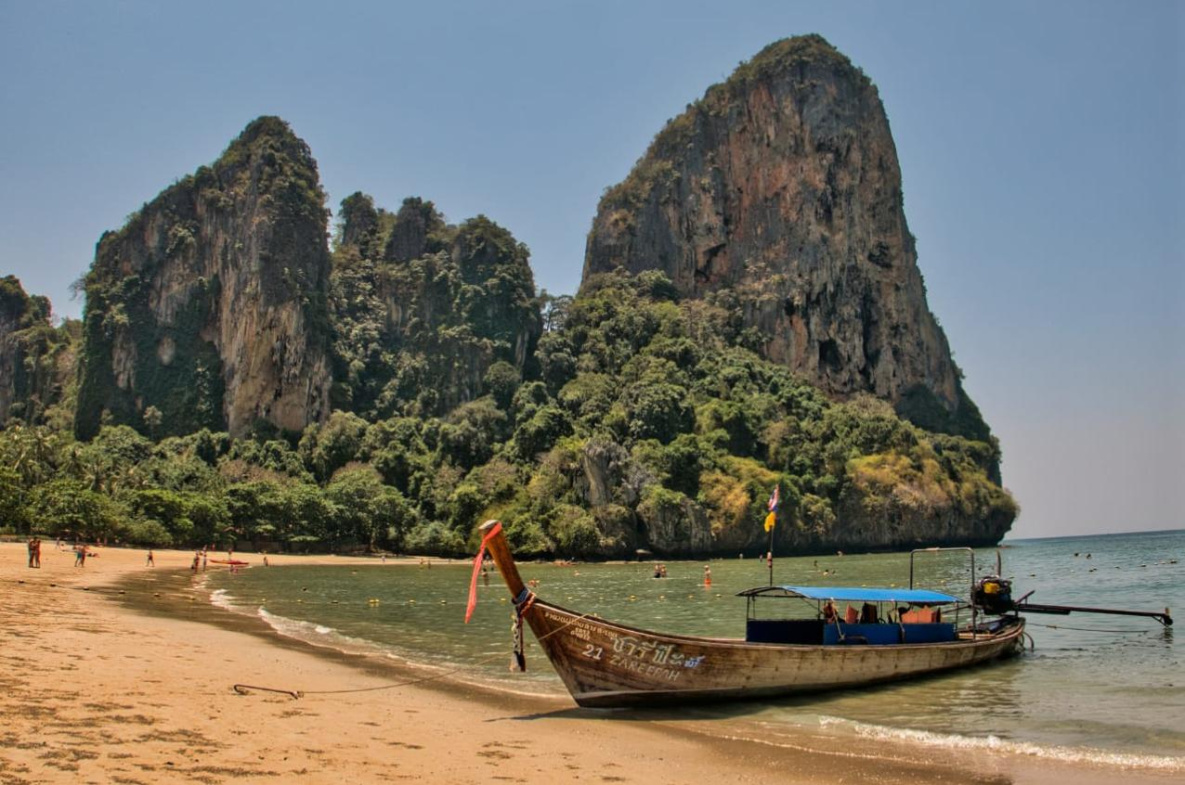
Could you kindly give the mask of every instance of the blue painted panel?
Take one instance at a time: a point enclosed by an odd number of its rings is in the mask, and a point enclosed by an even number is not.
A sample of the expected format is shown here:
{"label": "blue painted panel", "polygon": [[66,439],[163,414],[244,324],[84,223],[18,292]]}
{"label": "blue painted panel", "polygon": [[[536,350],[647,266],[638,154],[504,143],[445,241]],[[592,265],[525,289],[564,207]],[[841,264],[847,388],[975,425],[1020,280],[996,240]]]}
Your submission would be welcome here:
{"label": "blue painted panel", "polygon": [[844,642],[850,645],[855,644],[878,645],[893,645],[899,643],[899,629],[897,625],[887,624],[827,624],[824,629],[824,644],[837,644],[841,642],[839,635],[842,629]]}
{"label": "blue painted panel", "polygon": [[927,624],[904,624],[904,643],[915,643],[951,642],[957,639],[954,623],[929,623]]}

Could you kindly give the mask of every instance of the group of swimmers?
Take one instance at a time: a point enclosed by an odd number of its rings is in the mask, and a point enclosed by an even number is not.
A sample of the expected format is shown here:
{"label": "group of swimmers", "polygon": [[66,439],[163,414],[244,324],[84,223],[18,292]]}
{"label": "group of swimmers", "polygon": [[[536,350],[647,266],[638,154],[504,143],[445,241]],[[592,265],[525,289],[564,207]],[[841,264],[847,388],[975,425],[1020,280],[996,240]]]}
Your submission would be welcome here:
{"label": "group of swimmers", "polygon": [[[665,564],[657,563],[654,566],[653,578],[664,578],[668,577],[667,568]],[[704,565],[703,584],[706,587],[711,587],[712,583],[711,570],[709,565]]]}

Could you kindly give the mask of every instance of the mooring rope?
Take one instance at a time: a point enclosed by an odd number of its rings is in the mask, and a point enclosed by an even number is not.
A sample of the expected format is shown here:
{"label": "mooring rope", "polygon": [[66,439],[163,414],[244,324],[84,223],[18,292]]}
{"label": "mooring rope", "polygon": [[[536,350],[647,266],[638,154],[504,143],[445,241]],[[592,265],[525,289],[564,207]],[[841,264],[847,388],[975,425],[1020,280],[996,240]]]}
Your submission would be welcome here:
{"label": "mooring rope", "polygon": [[[400,682],[372,687],[334,690],[294,690],[238,683],[233,685],[233,690],[240,695],[249,695],[251,691],[264,691],[288,695],[294,699],[298,699],[307,695],[327,695],[372,692],[399,688],[434,681],[466,671],[476,665],[480,665],[500,657],[515,654],[513,650],[498,652],[479,659],[464,666],[429,676]],[[589,618],[596,614],[584,613],[537,638],[541,641],[584,619]]]}
{"label": "mooring rope", "polygon": [[594,616],[594,614],[586,613],[576,617],[570,621],[543,635],[538,637],[538,640],[541,641],[551,636],[584,619]]}
{"label": "mooring rope", "polygon": [[289,695],[294,699],[298,699],[307,695],[326,695],[356,693],[372,692],[398,688],[437,680],[467,670],[474,665],[480,665],[499,657],[503,657],[512,652],[500,651],[477,660],[471,664],[433,675],[374,687],[331,690],[294,690],[237,683],[233,685],[234,691],[242,695],[249,695],[251,690],[272,692]]}

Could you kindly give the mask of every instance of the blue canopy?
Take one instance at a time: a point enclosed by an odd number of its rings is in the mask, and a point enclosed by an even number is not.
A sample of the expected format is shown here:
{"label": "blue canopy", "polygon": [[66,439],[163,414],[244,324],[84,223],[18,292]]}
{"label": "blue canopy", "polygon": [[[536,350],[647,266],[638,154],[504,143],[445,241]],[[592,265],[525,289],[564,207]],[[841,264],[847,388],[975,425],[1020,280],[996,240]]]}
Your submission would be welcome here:
{"label": "blue canopy", "polygon": [[943,593],[928,590],[897,588],[825,587],[778,586],[768,586],[750,589],[740,592],[738,596],[755,596],[767,594],[823,601],[832,600],[843,602],[893,602],[902,604],[925,605],[934,605],[949,604],[958,602],[957,598]]}

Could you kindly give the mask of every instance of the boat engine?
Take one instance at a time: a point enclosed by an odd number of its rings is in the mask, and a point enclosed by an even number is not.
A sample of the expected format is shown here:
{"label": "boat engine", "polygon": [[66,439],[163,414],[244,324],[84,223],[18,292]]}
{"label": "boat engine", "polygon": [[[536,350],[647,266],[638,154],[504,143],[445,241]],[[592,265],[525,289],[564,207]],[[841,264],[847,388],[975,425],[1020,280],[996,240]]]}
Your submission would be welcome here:
{"label": "boat engine", "polygon": [[1001,614],[1015,609],[1011,594],[1011,581],[995,575],[990,575],[982,578],[975,585],[973,595],[974,604],[989,614]]}

